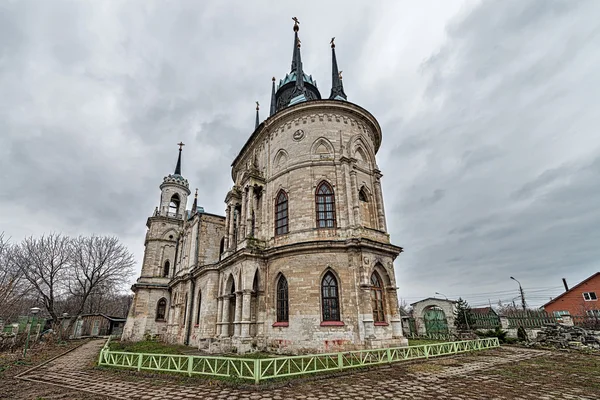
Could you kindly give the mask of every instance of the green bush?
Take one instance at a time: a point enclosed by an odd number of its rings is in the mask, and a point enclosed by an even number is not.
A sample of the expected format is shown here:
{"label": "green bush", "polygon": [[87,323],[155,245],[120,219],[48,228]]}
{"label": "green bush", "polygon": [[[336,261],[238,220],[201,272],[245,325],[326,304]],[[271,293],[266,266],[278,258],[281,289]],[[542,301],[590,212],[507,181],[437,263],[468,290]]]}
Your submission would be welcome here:
{"label": "green bush", "polygon": [[519,341],[528,341],[528,336],[526,331],[523,326],[519,326],[517,332],[517,336]]}
{"label": "green bush", "polygon": [[509,343],[509,338],[507,338],[508,331],[503,331],[500,327],[496,327],[494,330],[480,331],[479,330],[475,332],[479,337],[496,337],[499,339],[500,343]]}

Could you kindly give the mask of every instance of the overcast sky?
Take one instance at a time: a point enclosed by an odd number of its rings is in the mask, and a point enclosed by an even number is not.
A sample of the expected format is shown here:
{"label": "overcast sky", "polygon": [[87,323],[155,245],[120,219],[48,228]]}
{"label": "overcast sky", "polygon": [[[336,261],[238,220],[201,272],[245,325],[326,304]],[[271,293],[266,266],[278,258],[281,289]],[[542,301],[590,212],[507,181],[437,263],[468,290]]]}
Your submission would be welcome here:
{"label": "overcast sky", "polygon": [[378,156],[391,241],[405,249],[395,262],[400,297],[410,303],[439,292],[451,297],[464,296],[473,306],[518,297],[518,285],[508,278],[512,275],[522,282],[530,305],[539,305],[562,291],[561,277],[573,285],[600,269],[600,1],[507,0],[503,1],[305,1],[301,2],[195,1],[0,1],[0,229],[17,241],[26,236],[58,231],[71,234],[117,234],[141,263],[146,219],[158,204],[161,179],[175,168],[178,141],[184,141],[183,172],[192,189],[199,187],[199,203],[210,213],[224,214],[224,196],[232,184],[229,165],[254,128],[254,101],[261,101],[263,119],[267,116],[272,75],[281,78],[289,71],[293,39],[291,16],[300,19],[304,70],[315,78],[323,95],[330,91],[330,39],[334,36],[348,100],[367,108],[381,123],[384,140]]}

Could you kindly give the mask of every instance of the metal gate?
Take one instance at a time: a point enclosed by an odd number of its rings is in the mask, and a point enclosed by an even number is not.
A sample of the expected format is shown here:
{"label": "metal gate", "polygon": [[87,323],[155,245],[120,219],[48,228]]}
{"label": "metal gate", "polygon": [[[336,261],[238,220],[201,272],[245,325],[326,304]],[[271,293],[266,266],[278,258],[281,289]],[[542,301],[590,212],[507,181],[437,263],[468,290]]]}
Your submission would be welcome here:
{"label": "metal gate", "polygon": [[441,308],[433,306],[425,310],[424,315],[424,321],[425,325],[426,333],[447,333],[448,329],[447,320],[444,312]]}

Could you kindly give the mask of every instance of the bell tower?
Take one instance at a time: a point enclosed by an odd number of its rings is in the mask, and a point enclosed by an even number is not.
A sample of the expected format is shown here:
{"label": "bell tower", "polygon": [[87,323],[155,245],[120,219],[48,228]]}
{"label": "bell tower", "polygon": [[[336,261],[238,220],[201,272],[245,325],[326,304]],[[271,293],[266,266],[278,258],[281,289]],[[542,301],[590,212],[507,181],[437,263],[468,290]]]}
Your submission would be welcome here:
{"label": "bell tower", "polygon": [[178,143],[179,151],[178,158],[174,173],[166,176],[160,186],[161,194],[160,203],[146,223],[148,229],[146,234],[144,256],[142,266],[141,275],[132,287],[134,298],[124,330],[123,337],[132,340],[140,340],[145,334],[158,335],[165,333],[170,299],[168,283],[175,276],[175,270],[177,251],[177,243],[182,230],[186,209],[187,199],[190,194],[188,181],[181,175],[181,162],[183,143]]}

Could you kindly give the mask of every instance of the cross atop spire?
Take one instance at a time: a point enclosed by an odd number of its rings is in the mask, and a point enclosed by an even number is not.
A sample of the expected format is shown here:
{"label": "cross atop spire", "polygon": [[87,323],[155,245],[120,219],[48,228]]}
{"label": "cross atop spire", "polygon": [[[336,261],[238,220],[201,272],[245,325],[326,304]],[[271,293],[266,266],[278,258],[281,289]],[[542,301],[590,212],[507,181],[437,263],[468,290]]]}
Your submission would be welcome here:
{"label": "cross atop spire", "polygon": [[331,93],[329,99],[347,100],[347,97],[345,93],[343,88],[342,77],[342,71],[338,71],[337,60],[335,50],[335,42],[334,44],[335,37],[333,37],[330,42],[332,51],[332,84]]}
{"label": "cross atop spire", "polygon": [[185,144],[183,142],[179,142],[181,143],[178,143],[179,149],[178,161],[177,162],[174,174],[177,175],[181,175],[181,157],[182,149]]}
{"label": "cross atop spire", "polygon": [[294,38],[293,57],[291,67],[291,73],[297,70],[298,65],[299,63],[301,68],[300,45],[300,40],[298,36],[299,26],[299,22],[297,18],[293,16],[294,24],[293,28],[295,35],[294,33]]}

